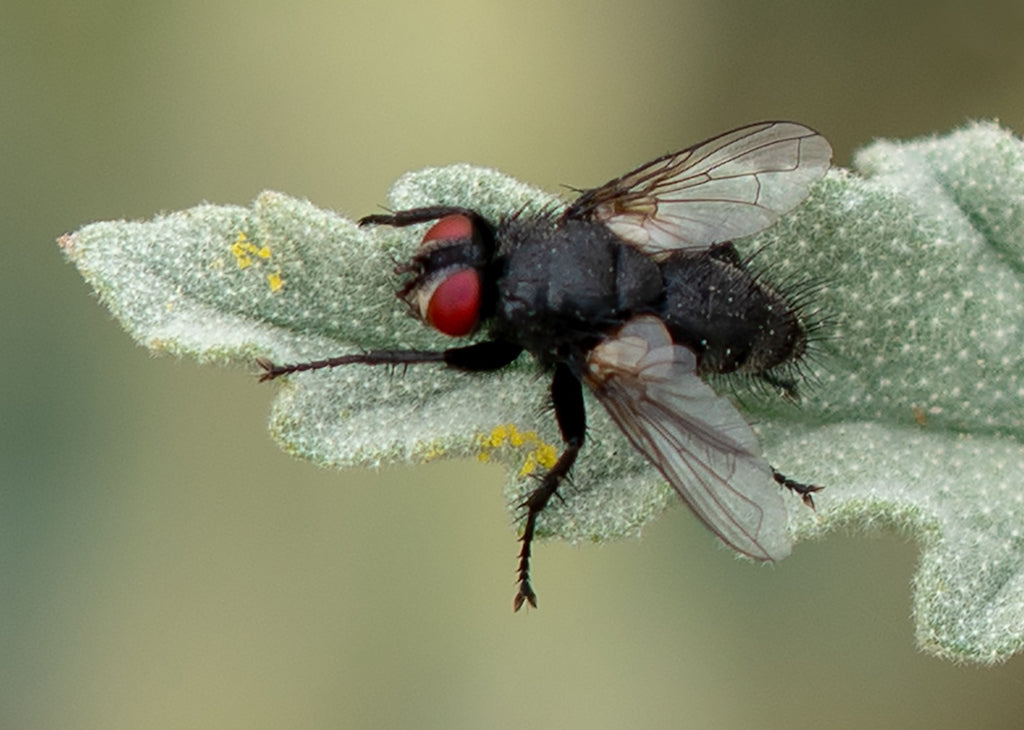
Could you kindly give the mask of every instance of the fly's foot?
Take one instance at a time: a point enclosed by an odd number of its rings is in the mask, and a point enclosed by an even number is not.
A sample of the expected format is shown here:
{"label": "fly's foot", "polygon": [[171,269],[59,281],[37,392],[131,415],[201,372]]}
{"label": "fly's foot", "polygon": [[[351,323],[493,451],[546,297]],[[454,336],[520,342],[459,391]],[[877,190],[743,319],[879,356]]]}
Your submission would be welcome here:
{"label": "fly's foot", "polygon": [[[532,607],[537,608],[537,597],[532,587],[530,579],[530,560],[532,548],[532,541],[535,529],[537,515],[539,511],[534,504],[529,504],[529,510],[521,539],[522,546],[519,554],[518,575],[518,590],[513,602],[514,611],[518,612],[526,602]],[[530,502],[537,490],[526,501]]]}
{"label": "fly's foot", "polygon": [[525,603],[529,603],[530,607],[537,608],[537,597],[531,586],[528,578],[520,580],[519,585],[519,589],[514,599],[513,606],[515,612],[519,611]]}
{"label": "fly's foot", "polygon": [[805,484],[789,478],[772,468],[772,473],[773,477],[777,483],[799,495],[804,503],[813,510],[815,507],[813,496],[814,493],[821,491],[823,487],[815,485]]}

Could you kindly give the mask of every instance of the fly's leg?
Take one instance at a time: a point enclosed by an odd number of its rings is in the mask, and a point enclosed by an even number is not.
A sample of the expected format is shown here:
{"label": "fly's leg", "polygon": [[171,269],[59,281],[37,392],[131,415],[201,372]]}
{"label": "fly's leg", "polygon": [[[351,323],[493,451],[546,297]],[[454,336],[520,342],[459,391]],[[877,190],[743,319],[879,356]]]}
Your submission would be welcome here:
{"label": "fly's leg", "polygon": [[531,492],[522,505],[528,510],[521,540],[518,569],[518,590],[513,602],[514,610],[518,611],[527,601],[533,607],[537,607],[537,598],[530,581],[530,560],[537,519],[570,471],[584,442],[586,430],[586,414],[581,383],[566,364],[559,364],[556,368],[552,382],[551,393],[555,414],[565,447],[554,465],[544,476],[539,486]]}
{"label": "fly's leg", "polygon": [[502,341],[487,341],[466,346],[439,351],[409,350],[374,350],[331,358],[295,364],[278,365],[265,358],[257,358],[257,363],[264,371],[260,378],[260,382],[271,380],[281,376],[299,372],[329,368],[352,364],[379,365],[404,365],[434,362],[439,362],[456,369],[467,371],[487,371],[500,369],[514,361],[522,351],[522,346]]}
{"label": "fly's leg", "polygon": [[772,473],[773,477],[777,483],[799,495],[804,503],[809,507],[813,509],[815,508],[813,497],[814,493],[823,490],[822,486],[811,485],[798,482],[784,475],[772,468]]}
{"label": "fly's leg", "polygon": [[[387,214],[376,214],[365,216],[358,221],[358,225],[362,226],[371,225],[386,225],[396,227],[403,227],[436,220],[451,215],[462,215],[470,219],[474,224],[485,223],[479,213],[470,209],[456,206],[431,206],[392,212]],[[483,228],[490,228],[486,224]]]}
{"label": "fly's leg", "polygon": [[307,371],[332,368],[348,364],[387,365],[404,365],[429,362],[444,362],[444,352],[403,350],[373,350],[364,352],[306,362],[279,365],[266,358],[257,358],[256,362],[263,371],[259,379],[260,383],[286,375]]}
{"label": "fly's leg", "polygon": [[[383,225],[395,227],[404,227],[436,220],[453,215],[463,216],[469,219],[473,233],[473,240],[489,254],[493,254],[495,248],[494,231],[493,226],[477,212],[471,209],[457,206],[430,206],[365,216],[358,221],[358,226]],[[409,269],[400,266],[396,271],[408,273]]]}

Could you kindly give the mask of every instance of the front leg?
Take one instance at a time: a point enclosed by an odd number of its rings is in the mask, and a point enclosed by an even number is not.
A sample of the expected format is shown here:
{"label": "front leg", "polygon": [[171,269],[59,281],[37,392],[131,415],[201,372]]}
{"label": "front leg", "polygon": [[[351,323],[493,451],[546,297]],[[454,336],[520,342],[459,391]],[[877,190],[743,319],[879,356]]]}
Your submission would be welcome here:
{"label": "front leg", "polygon": [[552,403],[565,448],[553,466],[544,476],[539,486],[531,492],[522,505],[527,508],[527,516],[521,541],[522,545],[519,557],[518,576],[518,590],[514,600],[514,610],[518,611],[526,601],[533,607],[537,607],[537,598],[530,581],[530,559],[537,518],[557,491],[572,467],[584,442],[586,431],[586,413],[581,383],[565,363],[556,366],[551,388]]}
{"label": "front leg", "polygon": [[461,215],[470,219],[474,224],[487,222],[477,212],[467,208],[456,206],[431,206],[392,212],[387,214],[376,214],[365,216],[358,221],[358,226],[377,225],[385,225],[397,227],[403,227],[436,220],[451,215]]}
{"label": "front leg", "polygon": [[271,380],[284,375],[351,364],[380,365],[405,365],[434,362],[441,362],[452,368],[473,372],[489,371],[500,369],[514,361],[522,351],[522,347],[513,343],[496,340],[482,342],[467,346],[450,348],[442,351],[410,350],[374,350],[302,363],[278,365],[265,358],[257,358],[257,363],[264,371],[260,378],[260,382]]}

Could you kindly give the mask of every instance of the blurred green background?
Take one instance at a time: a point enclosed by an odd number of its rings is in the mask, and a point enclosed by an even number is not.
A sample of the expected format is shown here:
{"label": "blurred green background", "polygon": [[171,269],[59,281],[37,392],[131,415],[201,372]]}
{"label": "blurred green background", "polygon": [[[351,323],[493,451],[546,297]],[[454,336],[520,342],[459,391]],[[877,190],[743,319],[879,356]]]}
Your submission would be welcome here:
{"label": "blurred green background", "polygon": [[391,181],[408,168],[462,161],[493,166],[547,188],[595,185],[657,155],[753,120],[790,117],[818,128],[833,141],[838,165],[875,136],[912,137],[987,117],[1024,132],[1024,7],[1020,3],[748,2],[510,2],[65,2],[6,2],[0,24],[0,240],[5,283],[0,304],[0,728],[299,728],[1020,727],[1024,706],[1024,659],[991,669],[954,666],[917,653],[909,614],[916,546],[893,534],[843,536],[803,545],[773,570],[737,562],[682,508],[671,510],[636,539],[597,547],[542,544],[535,560],[541,610],[511,614],[516,544],[501,497],[502,472],[476,463],[443,463],[375,472],[324,472],[280,453],[263,430],[272,391],[245,372],[153,358],[120,331],[58,251],[55,238],[94,219],[141,218],[201,202],[247,203],[263,188],[278,189],[357,216],[377,210]]}

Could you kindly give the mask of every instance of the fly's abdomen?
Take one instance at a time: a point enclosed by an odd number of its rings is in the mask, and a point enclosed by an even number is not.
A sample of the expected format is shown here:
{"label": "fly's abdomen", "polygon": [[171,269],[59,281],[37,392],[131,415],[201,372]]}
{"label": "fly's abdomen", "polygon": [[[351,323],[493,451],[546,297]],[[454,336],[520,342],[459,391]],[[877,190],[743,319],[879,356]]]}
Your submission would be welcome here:
{"label": "fly's abdomen", "polygon": [[674,339],[698,352],[700,374],[740,372],[758,374],[795,360],[803,354],[807,338],[806,329],[797,312],[781,295],[759,283],[754,274],[732,263],[704,254],[674,256],[661,264],[665,287],[665,298],[662,316]]}

